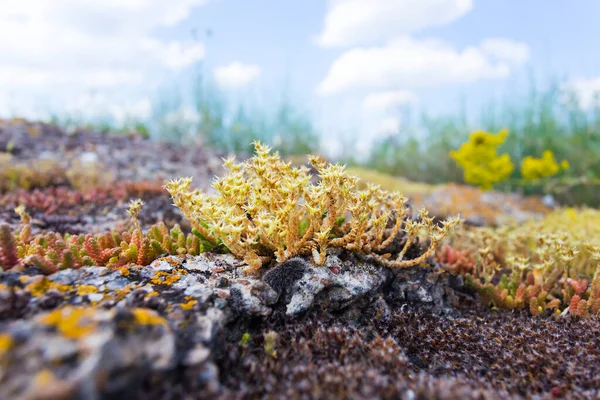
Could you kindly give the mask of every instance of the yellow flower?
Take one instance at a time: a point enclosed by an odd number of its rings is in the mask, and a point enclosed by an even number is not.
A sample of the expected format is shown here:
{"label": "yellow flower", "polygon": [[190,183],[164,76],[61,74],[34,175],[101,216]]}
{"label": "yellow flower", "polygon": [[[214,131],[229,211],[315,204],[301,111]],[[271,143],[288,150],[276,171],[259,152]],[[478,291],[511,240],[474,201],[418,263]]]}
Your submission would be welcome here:
{"label": "yellow flower", "polygon": [[464,143],[457,151],[451,151],[450,155],[464,169],[464,178],[466,182],[479,186],[484,190],[492,189],[494,184],[508,178],[515,168],[508,154],[497,155],[497,147],[504,143],[508,132],[505,128],[496,134],[480,131],[476,131],[471,134],[468,142]]}
{"label": "yellow flower", "polygon": [[525,157],[521,165],[521,173],[524,179],[528,181],[531,181],[556,175],[561,169],[567,169],[569,165],[567,160],[562,161],[560,165],[556,162],[554,154],[551,150],[545,150],[541,158],[536,158],[529,156]]}

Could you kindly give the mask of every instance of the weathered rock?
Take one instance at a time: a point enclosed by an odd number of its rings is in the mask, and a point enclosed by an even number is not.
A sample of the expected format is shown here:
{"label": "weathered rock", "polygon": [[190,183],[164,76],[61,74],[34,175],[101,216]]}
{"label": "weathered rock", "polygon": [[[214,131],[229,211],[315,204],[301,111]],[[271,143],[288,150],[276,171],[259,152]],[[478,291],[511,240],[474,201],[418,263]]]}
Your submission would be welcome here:
{"label": "weathered rock", "polygon": [[241,263],[231,255],[205,254],[198,256],[170,256],[158,259],[145,267],[134,266],[117,270],[95,267],[61,271],[48,276],[19,273],[0,273],[0,299],[10,299],[9,306],[0,306],[0,317],[5,321],[0,327],[0,336],[8,344],[0,348],[0,398],[42,398],[41,387],[51,387],[55,396],[89,398],[123,393],[150,379],[181,369],[188,371],[197,387],[216,392],[220,391],[219,372],[214,362],[224,337],[237,338],[246,328],[246,321],[267,320],[275,314],[287,318],[301,316],[313,310],[339,315],[344,320],[387,317],[390,313],[389,304],[418,302],[438,308],[445,307],[447,294],[445,275],[439,275],[424,267],[393,271],[357,258],[346,252],[331,252],[321,267],[299,257],[273,267],[261,276],[243,276]]}
{"label": "weathered rock", "polygon": [[61,394],[66,397],[97,398],[99,394],[116,394],[126,389],[128,385],[152,374],[173,368],[175,364],[175,336],[167,320],[156,313],[146,309],[118,309],[108,310],[67,306],[48,313],[39,314],[33,318],[14,322],[8,325],[2,334],[7,345],[0,352],[0,398],[49,398],[47,390],[56,395]]}

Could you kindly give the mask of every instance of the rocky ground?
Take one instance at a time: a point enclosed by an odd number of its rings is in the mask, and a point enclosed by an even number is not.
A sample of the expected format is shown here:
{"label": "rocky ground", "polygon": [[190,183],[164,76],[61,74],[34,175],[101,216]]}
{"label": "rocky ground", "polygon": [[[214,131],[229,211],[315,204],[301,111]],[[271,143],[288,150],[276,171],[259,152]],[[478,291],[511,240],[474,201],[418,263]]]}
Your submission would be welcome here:
{"label": "rocky ground", "polygon": [[[432,258],[428,268],[393,270],[376,265],[368,258],[344,251],[329,253],[325,267],[316,267],[302,258],[271,266],[260,276],[243,276],[240,262],[230,255],[207,253],[197,256],[167,256],[148,265],[119,268],[87,267],[43,275],[35,268],[0,272],[0,399],[113,398],[168,399],[191,398],[353,398],[452,399],[541,398],[600,398],[600,325],[598,319],[544,315],[534,318],[525,313],[491,310],[478,303],[475,294],[465,288],[461,278],[450,275]],[[0,149],[12,154],[10,164],[30,165],[43,158],[52,160],[57,182],[7,191],[0,195],[0,220],[15,226],[19,222],[13,208],[22,203],[33,216],[34,229],[78,233],[101,231],[127,224],[126,202],[140,196],[147,201],[139,217],[145,227],[158,221],[185,224],[160,186],[163,178],[193,175],[198,187],[207,187],[212,176],[220,170],[220,154],[201,148],[183,148],[125,136],[117,137],[84,131],[68,134],[55,126],[7,120],[0,125]],[[110,175],[108,184],[88,186],[84,182],[102,178]]]}
{"label": "rocky ground", "polygon": [[274,267],[260,278],[242,277],[238,263],[232,256],[211,254],[162,258],[145,267],[132,267],[114,271],[97,267],[67,270],[45,277],[32,268],[23,273],[5,273],[0,276],[0,396],[7,398],[43,399],[50,398],[341,398],[469,399],[524,398],[597,398],[600,385],[600,343],[598,319],[534,318],[524,314],[491,311],[477,306],[471,293],[464,289],[461,280],[435,268],[391,271],[345,252],[329,256],[325,267],[316,267],[299,258]]}

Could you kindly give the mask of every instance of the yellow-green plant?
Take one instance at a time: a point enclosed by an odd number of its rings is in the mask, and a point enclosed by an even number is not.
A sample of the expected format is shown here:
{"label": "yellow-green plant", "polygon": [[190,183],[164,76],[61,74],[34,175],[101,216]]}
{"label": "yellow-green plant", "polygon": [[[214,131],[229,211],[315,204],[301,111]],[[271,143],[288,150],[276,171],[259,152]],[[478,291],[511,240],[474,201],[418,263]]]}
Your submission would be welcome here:
{"label": "yellow-green plant", "polygon": [[113,231],[97,234],[75,235],[46,232],[32,234],[31,217],[21,205],[15,210],[21,217],[21,229],[13,233],[8,224],[0,224],[0,270],[7,270],[15,268],[22,268],[27,265],[34,265],[44,273],[50,274],[62,269],[77,268],[94,265],[115,268],[133,265],[148,265],[163,254],[178,255],[196,255],[213,248],[194,231],[185,235],[177,224],[169,230],[163,222],[152,225],[145,234],[137,218],[143,204],[142,200],[135,200],[129,203],[128,212],[132,218],[133,228],[123,231]]}
{"label": "yellow-green plant", "polygon": [[554,153],[549,150],[545,150],[541,158],[537,158],[528,156],[523,159],[521,166],[521,174],[525,180],[532,181],[556,175],[562,169],[567,169],[569,165],[568,161],[564,160],[559,164],[555,159]]}
{"label": "yellow-green plant", "polygon": [[[425,210],[421,210],[419,221],[408,218],[411,211],[405,206],[406,198],[396,192],[389,193],[372,184],[363,190],[357,188],[358,178],[347,174],[344,166],[328,164],[319,157],[309,156],[309,161],[319,174],[319,184],[313,184],[307,168],[303,166],[297,168],[281,160],[278,153],[270,154],[270,148],[255,141],[256,156],[242,163],[235,163],[233,157],[225,160],[226,175],[214,181],[213,186],[217,192],[213,195],[190,189],[192,178],[184,178],[171,181],[166,186],[174,201],[198,232],[211,244],[222,243],[235,255],[245,260],[248,272],[255,272],[265,263],[275,258],[279,263],[298,255],[312,254],[315,264],[323,265],[328,247],[340,247],[370,255],[379,263],[393,267],[409,267],[421,263],[434,252],[439,243],[456,223],[457,219],[446,220],[437,226]],[[407,260],[407,251],[423,231],[429,236],[429,246],[421,256]],[[385,251],[402,229],[408,234],[403,248],[393,256]]]}
{"label": "yellow-green plant", "polygon": [[451,151],[450,155],[464,169],[464,178],[466,182],[479,186],[485,190],[492,189],[493,185],[508,178],[514,169],[514,166],[508,154],[498,155],[497,148],[505,141],[508,131],[504,129],[496,134],[489,133],[482,131],[476,131],[471,134],[469,140],[465,143],[456,151]]}
{"label": "yellow-green plant", "polygon": [[532,220],[517,226],[463,228],[458,231],[451,243],[451,247],[438,254],[438,258],[452,271],[463,274],[468,285],[475,287],[487,302],[499,307],[512,309],[527,308],[535,316],[549,309],[558,313],[567,309],[569,313],[580,316],[600,313],[600,212],[592,209],[565,209],[553,212],[541,220]]}

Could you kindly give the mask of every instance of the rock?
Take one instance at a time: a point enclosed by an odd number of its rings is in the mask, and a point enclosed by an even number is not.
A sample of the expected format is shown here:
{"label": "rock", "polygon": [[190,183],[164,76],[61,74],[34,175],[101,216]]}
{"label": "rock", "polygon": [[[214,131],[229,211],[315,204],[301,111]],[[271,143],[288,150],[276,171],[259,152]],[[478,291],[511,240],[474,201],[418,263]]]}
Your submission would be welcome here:
{"label": "rock", "polygon": [[[156,313],[148,309],[108,310],[68,306],[51,312],[39,314],[35,318],[10,323],[3,334],[13,342],[1,357],[0,382],[0,398],[38,398],[42,390],[62,388],[69,397],[73,395],[83,398],[96,398],[101,394],[116,394],[126,389],[131,382],[138,381],[147,374],[172,368],[175,361],[175,337],[167,321]],[[29,331],[28,337],[17,340],[20,331]]]}
{"label": "rock", "polygon": [[[215,361],[220,343],[225,337],[234,338],[247,329],[248,321],[266,320],[275,317],[297,318],[312,310],[335,314],[349,322],[363,318],[378,319],[390,316],[390,305],[416,302],[443,309],[447,301],[448,280],[426,268],[392,270],[355,257],[347,252],[336,251],[327,255],[323,267],[300,258],[294,258],[273,267],[260,277],[242,275],[243,265],[231,255],[171,256],[161,258],[146,266],[114,271],[98,267],[84,267],[76,271],[66,270],[47,276],[28,276],[21,272],[0,273],[0,299],[9,301],[0,310],[0,318],[23,318],[0,325],[0,333],[10,344],[4,352],[0,347],[0,398],[39,396],[42,381],[58,394],[84,398],[116,396],[132,393],[145,381],[183,370],[199,389],[217,394],[221,387]],[[461,282],[452,282],[459,288]]]}

